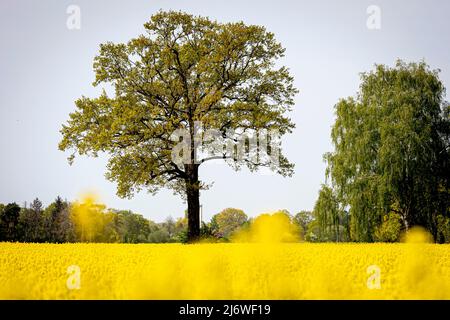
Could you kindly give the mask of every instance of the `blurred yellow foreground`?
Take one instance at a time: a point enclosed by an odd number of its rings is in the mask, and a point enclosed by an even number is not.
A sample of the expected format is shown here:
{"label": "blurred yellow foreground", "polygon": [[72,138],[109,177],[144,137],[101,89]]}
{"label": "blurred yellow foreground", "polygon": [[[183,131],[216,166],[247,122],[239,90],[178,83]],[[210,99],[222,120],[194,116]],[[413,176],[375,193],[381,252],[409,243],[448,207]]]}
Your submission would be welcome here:
{"label": "blurred yellow foreground", "polygon": [[296,243],[244,243],[183,245],[179,244],[34,244],[0,243],[0,298],[5,299],[450,299],[450,245],[425,244],[419,236],[413,236],[411,243],[393,244],[318,244]]}

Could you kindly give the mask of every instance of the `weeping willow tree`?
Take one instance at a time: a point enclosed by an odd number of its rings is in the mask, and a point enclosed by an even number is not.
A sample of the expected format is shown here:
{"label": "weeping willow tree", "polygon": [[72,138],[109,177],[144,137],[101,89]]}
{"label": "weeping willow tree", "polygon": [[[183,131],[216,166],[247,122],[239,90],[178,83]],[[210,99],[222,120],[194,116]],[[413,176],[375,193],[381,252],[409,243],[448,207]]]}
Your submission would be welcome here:
{"label": "weeping willow tree", "polygon": [[[450,130],[449,105],[445,100],[445,88],[438,76],[439,70],[431,70],[424,62],[407,64],[399,60],[394,68],[378,64],[373,71],[362,74],[360,89],[356,96],[340,100],[335,107],[336,119],[331,136],[335,151],[325,154],[327,172],[332,190],[326,191],[333,193],[340,208],[349,208],[350,221],[353,240],[364,241],[373,241],[373,231],[390,211],[400,214],[404,230],[415,225],[423,225],[435,234],[436,219],[439,214],[448,215],[450,182],[449,174],[450,170]],[[323,221],[329,222],[338,211],[328,210],[326,214],[321,215]]]}
{"label": "weeping willow tree", "polygon": [[348,212],[342,206],[332,188],[326,185],[323,185],[319,192],[319,195],[314,208],[314,215],[317,219],[319,224],[319,237],[321,241],[335,241],[337,242],[348,241],[350,233],[349,227]]}

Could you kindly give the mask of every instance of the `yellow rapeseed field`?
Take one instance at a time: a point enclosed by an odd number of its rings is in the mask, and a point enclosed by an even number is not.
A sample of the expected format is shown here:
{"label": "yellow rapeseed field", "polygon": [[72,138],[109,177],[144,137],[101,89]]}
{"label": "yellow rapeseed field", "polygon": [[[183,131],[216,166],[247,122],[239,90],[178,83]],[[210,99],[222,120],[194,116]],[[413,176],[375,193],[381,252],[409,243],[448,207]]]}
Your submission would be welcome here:
{"label": "yellow rapeseed field", "polygon": [[0,298],[5,299],[420,299],[450,299],[450,246],[418,243],[403,244],[317,244],[295,243],[244,243],[184,245],[180,244],[36,244],[0,243]]}
{"label": "yellow rapeseed field", "polygon": [[450,245],[431,244],[427,234],[420,230],[412,230],[404,239],[404,243],[390,244],[323,244],[299,243],[298,231],[285,214],[263,214],[254,220],[250,228],[237,233],[233,238],[234,243],[164,244],[100,244],[88,243],[66,244],[44,244],[0,243],[0,299],[450,299]]}

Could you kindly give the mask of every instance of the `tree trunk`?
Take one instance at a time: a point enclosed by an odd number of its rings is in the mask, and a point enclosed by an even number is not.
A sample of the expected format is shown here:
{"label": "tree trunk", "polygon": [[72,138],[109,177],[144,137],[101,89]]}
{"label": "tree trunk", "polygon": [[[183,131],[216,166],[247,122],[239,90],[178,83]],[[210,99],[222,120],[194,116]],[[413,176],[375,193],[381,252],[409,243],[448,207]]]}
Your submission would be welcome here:
{"label": "tree trunk", "polygon": [[186,190],[188,209],[188,231],[187,238],[188,242],[194,242],[199,239],[200,235],[200,211],[199,194],[200,184],[198,178],[198,164],[185,164],[185,170],[188,177],[186,181]]}
{"label": "tree trunk", "polygon": [[405,213],[401,213],[403,214],[400,214],[404,227],[405,227],[405,231],[408,232],[409,228],[409,223],[407,219],[407,214]]}

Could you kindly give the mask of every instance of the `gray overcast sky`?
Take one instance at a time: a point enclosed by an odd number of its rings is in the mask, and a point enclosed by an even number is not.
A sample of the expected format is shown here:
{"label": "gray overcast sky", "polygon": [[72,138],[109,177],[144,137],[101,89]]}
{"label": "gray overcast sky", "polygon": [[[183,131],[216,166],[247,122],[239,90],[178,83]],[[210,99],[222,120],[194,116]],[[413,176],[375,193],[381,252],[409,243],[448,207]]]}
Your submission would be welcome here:
{"label": "gray overcast sky", "polygon": [[[440,76],[446,86],[450,87],[450,18],[450,1],[443,0],[425,1],[367,1],[363,0],[345,1],[249,1],[237,0],[217,1],[207,0],[185,1],[83,1],[79,0],[67,1],[48,0],[24,1],[0,0],[0,202],[5,203],[15,201],[19,203],[38,197],[47,205],[58,195],[73,201],[82,191],[96,190],[108,206],[120,209],[130,209],[156,221],[161,221],[167,216],[179,217],[183,215],[185,205],[180,198],[165,189],[155,196],[142,192],[130,200],[117,198],[114,185],[104,178],[106,158],[77,158],[73,167],[66,162],[67,155],[56,149],[60,138],[59,129],[74,109],[74,100],[83,95],[93,97],[98,95],[100,89],[90,86],[94,79],[92,62],[100,44],[107,41],[124,42],[143,32],[143,24],[156,11],[172,9],[210,17],[222,22],[242,20],[246,23],[263,25],[276,36],[286,49],[286,56],[282,62],[290,68],[300,92],[291,116],[297,127],[293,134],[284,138],[285,151],[289,159],[296,164],[295,176],[291,178],[248,173],[247,169],[236,173],[225,165],[213,164],[200,170],[201,178],[207,182],[216,181],[210,191],[202,192],[201,199],[206,220],[225,207],[239,207],[251,216],[284,208],[294,213],[302,209],[312,209],[320,186],[324,179],[325,165],[322,160],[323,153],[331,150],[330,131],[334,116],[333,107],[339,98],[354,95],[359,85],[359,72],[371,70],[374,63],[393,64],[398,57],[410,62],[424,59],[433,68],[441,69]],[[67,7],[71,4],[78,5],[81,10],[81,30],[70,30],[66,27]],[[378,5],[381,10],[381,30],[369,30],[366,25],[368,16],[366,12],[368,5]]]}

